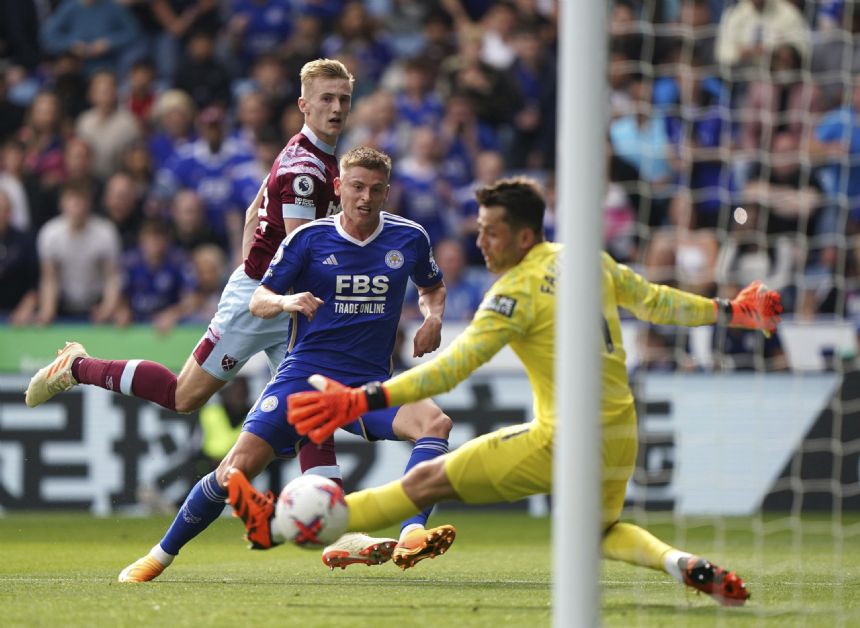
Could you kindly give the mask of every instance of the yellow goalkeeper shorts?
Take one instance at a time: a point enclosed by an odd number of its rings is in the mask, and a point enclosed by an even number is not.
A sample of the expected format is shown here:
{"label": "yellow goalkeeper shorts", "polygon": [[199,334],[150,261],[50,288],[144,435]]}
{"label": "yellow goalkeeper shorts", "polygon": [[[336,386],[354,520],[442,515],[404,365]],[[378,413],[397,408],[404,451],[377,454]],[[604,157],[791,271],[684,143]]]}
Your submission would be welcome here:
{"label": "yellow goalkeeper shorts", "polygon": [[[530,495],[552,492],[553,452],[552,433],[533,422],[503,428],[471,440],[446,456],[445,469],[451,485],[465,503],[477,504],[519,500]],[[602,449],[602,519],[604,528],[618,519],[623,507],[627,483],[635,467],[637,447],[636,413],[631,403],[630,408],[610,419],[603,417]]]}

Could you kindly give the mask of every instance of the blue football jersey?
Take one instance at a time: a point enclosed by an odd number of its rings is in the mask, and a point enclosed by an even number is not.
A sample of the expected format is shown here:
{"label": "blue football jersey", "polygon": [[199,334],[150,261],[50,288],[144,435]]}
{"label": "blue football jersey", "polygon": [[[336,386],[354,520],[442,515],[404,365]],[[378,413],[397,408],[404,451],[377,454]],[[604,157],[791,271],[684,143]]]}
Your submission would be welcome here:
{"label": "blue football jersey", "polygon": [[408,279],[422,287],[433,286],[442,280],[442,274],[433,258],[430,240],[425,230],[416,222],[382,211],[378,230],[364,242],[347,235],[341,225],[341,214],[310,222],[293,231],[281,244],[261,282],[267,288],[279,294],[309,292],[324,301],[311,322],[301,315],[295,316],[292,335],[294,344],[278,370],[290,369],[291,373],[302,376],[320,372],[347,379],[351,377],[384,378],[390,375],[392,354]]}

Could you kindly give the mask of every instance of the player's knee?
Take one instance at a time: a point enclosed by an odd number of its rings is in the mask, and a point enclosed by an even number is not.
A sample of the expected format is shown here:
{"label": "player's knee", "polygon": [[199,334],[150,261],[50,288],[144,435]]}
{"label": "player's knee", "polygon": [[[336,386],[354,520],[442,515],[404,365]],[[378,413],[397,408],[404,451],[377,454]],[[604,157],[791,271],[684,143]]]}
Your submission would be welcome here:
{"label": "player's knee", "polygon": [[453,422],[450,417],[440,410],[429,418],[425,426],[425,436],[447,439],[453,427]]}

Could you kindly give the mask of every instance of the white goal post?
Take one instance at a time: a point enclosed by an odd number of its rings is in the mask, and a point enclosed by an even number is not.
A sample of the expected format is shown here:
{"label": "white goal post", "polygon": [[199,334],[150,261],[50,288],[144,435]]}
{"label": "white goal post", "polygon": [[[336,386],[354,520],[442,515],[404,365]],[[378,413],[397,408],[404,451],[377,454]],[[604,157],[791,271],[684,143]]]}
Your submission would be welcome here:
{"label": "white goal post", "polygon": [[558,418],[554,447],[553,534],[553,625],[557,628],[598,626],[600,605],[599,572],[600,509],[599,416],[600,390],[599,325],[601,301],[598,264],[601,246],[601,219],[605,172],[604,155],[605,114],[608,101],[606,89],[606,5],[600,2],[559,1],[558,129],[557,152],[557,216],[561,241],[566,247],[562,263],[556,317],[556,398]]}

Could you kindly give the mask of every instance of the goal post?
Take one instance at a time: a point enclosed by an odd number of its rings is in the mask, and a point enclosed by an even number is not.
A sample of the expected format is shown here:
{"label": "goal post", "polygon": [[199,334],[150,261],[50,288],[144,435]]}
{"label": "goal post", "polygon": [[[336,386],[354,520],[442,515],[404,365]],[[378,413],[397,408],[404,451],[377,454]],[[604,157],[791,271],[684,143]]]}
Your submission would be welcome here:
{"label": "goal post", "polygon": [[600,388],[599,327],[601,296],[598,270],[601,238],[601,212],[604,183],[604,137],[606,101],[605,75],[606,5],[598,2],[559,2],[559,27],[557,181],[557,215],[561,243],[565,244],[559,287],[556,318],[556,398],[558,418],[554,443],[553,534],[553,625],[558,628],[591,627],[599,623],[600,426],[599,421]]}

